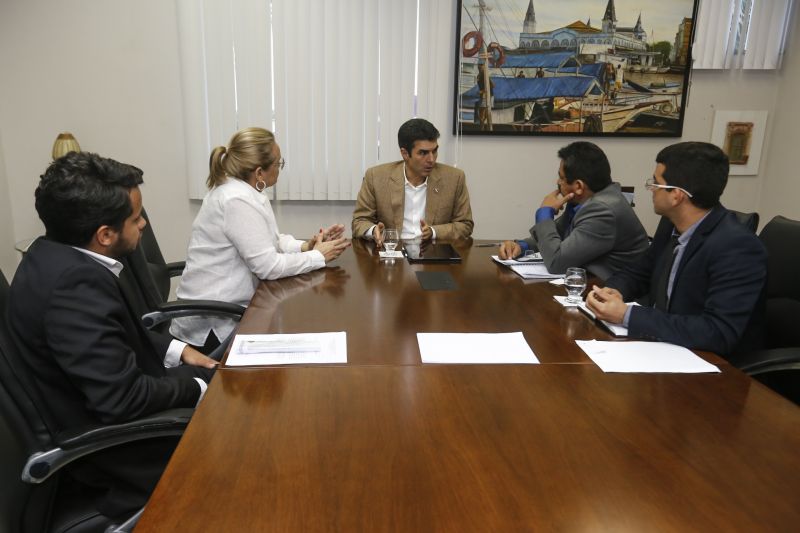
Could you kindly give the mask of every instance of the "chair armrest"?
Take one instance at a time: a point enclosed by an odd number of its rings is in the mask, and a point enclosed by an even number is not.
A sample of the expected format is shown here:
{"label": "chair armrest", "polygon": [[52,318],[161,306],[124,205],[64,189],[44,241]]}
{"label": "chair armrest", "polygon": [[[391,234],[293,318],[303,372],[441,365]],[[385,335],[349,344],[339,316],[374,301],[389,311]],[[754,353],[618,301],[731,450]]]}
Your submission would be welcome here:
{"label": "chair armrest", "polygon": [[783,371],[788,370],[800,370],[800,347],[788,347],[763,350],[755,352],[748,357],[749,362],[739,367],[741,370],[751,376],[755,376],[769,372]]}
{"label": "chair armrest", "polygon": [[35,453],[28,458],[22,474],[22,481],[36,484],[41,483],[61,468],[77,459],[95,452],[122,444],[147,439],[182,435],[195,410],[188,408],[177,408],[160,412],[125,423],[110,425],[98,425],[62,432],[55,437],[56,448]]}
{"label": "chair armrest", "polygon": [[237,319],[241,319],[246,307],[236,304],[212,300],[180,300],[178,301],[165,303],[159,306],[159,310],[146,314],[142,316],[142,322],[146,328],[150,329],[159,324],[175,318],[190,316],[213,316]]}
{"label": "chair armrest", "polygon": [[166,263],[166,267],[170,278],[182,275],[183,271],[185,268],[185,261],[178,261],[176,262],[172,262]]}

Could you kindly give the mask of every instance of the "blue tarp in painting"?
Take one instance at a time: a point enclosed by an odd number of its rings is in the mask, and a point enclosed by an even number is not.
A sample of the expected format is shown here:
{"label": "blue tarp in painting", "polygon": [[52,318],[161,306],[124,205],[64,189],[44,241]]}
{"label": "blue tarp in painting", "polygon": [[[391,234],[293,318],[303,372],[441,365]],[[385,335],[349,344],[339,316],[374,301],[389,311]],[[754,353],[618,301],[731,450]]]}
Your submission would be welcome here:
{"label": "blue tarp in painting", "polygon": [[[495,107],[505,107],[511,104],[527,102],[539,99],[557,97],[580,98],[590,94],[600,95],[602,91],[596,79],[592,77],[571,76],[540,78],[507,78],[494,76],[490,78],[494,82],[493,94]],[[464,108],[474,106],[479,97],[479,90],[477,84],[463,94],[461,104]]]}
{"label": "blue tarp in painting", "polygon": [[554,69],[568,67],[575,67],[579,65],[574,53],[570,52],[553,52],[549,53],[545,53],[518,55],[506,55],[503,68],[539,68]]}

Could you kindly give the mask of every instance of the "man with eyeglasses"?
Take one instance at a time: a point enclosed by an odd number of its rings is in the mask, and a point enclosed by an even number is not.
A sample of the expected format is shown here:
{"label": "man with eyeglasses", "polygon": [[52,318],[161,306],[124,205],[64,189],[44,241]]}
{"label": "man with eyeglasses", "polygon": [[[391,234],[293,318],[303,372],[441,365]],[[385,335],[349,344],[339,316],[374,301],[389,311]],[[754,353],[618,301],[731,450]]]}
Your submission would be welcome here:
{"label": "man with eyeglasses", "polygon": [[[629,337],[669,342],[693,349],[712,351],[735,361],[736,355],[761,345],[761,316],[763,312],[763,292],[766,281],[766,251],[757,237],[743,226],[719,201],[728,179],[729,164],[727,156],[716,145],[700,142],[684,142],[667,147],[657,155],[654,176],[645,183],[652,195],[655,212],[663,217],[648,251],[640,259],[609,278],[604,288],[594,287],[587,296],[587,305],[600,319],[627,326]],[[647,305],[637,306],[627,303],[641,298]]]}
{"label": "man with eyeglasses", "polygon": [[[557,155],[561,160],[558,172],[557,189],[546,195],[535,215],[535,224],[530,230],[531,237],[516,241],[504,241],[497,250],[501,259],[515,258],[528,251],[539,251],[548,270],[554,273],[563,273],[568,267],[584,267],[600,278],[605,280],[614,272],[643,254],[649,248],[646,232],[627,199],[623,195],[618,184],[612,183],[610,165],[604,152],[593,143],[580,141],[572,143],[560,149]],[[564,208],[563,215],[555,217]]]}

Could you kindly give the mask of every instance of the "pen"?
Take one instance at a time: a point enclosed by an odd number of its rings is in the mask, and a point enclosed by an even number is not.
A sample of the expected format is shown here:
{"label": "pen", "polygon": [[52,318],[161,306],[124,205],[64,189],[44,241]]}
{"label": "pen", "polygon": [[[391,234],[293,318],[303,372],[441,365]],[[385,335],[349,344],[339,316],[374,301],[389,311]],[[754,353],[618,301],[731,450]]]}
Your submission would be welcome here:
{"label": "pen", "polygon": [[501,245],[501,243],[478,243],[480,244],[476,244],[475,247],[496,247]]}

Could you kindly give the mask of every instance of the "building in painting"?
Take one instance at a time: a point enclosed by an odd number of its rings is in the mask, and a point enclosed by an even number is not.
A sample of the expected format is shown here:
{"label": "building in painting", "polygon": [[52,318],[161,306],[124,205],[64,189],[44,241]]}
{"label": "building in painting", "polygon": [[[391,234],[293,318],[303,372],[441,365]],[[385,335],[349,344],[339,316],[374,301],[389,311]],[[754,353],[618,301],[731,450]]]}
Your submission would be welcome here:
{"label": "building in painting", "polygon": [[530,0],[519,41],[519,48],[533,51],[538,50],[566,49],[579,50],[584,45],[605,45],[609,51],[622,52],[647,52],[647,34],[643,28],[640,14],[636,23],[633,27],[618,27],[614,0],[608,0],[601,28],[592,27],[589,18],[586,23],[579,20],[566,26],[549,31],[537,32],[535,12],[533,0]]}
{"label": "building in painting", "polygon": [[671,54],[671,58],[673,65],[683,66],[687,65],[692,29],[692,18],[684,18],[680,25],[676,34],[675,41]]}

